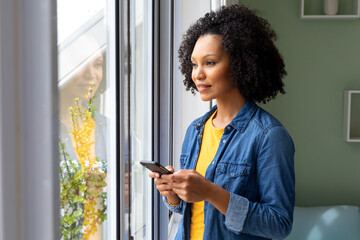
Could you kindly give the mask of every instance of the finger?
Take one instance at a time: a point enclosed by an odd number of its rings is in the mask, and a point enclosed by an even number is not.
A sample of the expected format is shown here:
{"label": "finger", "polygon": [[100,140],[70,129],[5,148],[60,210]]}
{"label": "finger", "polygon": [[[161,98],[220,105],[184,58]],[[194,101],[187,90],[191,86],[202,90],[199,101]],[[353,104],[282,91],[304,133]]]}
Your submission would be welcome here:
{"label": "finger", "polygon": [[191,203],[196,202],[196,200],[195,202],[193,197],[191,197],[191,195],[186,191],[184,191],[180,189],[173,189],[173,192],[175,192],[179,198],[187,202]]}
{"label": "finger", "polygon": [[159,178],[160,176],[160,174],[156,172],[150,172],[149,175],[150,178]]}
{"label": "finger", "polygon": [[163,184],[159,185],[157,185],[157,190],[162,191],[160,192],[165,191],[172,191],[173,190],[171,186]]}
{"label": "finger", "polygon": [[161,194],[161,195],[167,198],[172,197],[174,196],[174,192],[172,191],[164,191],[159,193]]}
{"label": "finger", "polygon": [[161,177],[162,178],[156,178],[155,177],[154,182],[156,185],[163,184],[170,184],[170,181]]}
{"label": "finger", "polygon": [[185,190],[186,189],[173,187],[171,188],[173,192],[180,196],[181,194],[181,196],[185,196],[187,193],[187,191]]}
{"label": "finger", "polygon": [[178,197],[184,201],[189,202],[188,200],[190,200],[184,195],[182,195],[177,193]]}
{"label": "finger", "polygon": [[173,181],[169,184],[172,188],[181,189],[187,189],[190,184],[189,184],[185,181],[179,182]]}
{"label": "finger", "polygon": [[195,174],[199,174],[196,170],[190,169],[180,169],[179,171],[175,172],[175,175],[184,175]]}
{"label": "finger", "polygon": [[172,181],[173,182],[181,182],[188,181],[190,178],[192,174],[190,173],[185,173],[187,174],[182,173],[178,174],[178,171],[177,173],[170,175],[172,176],[167,177],[167,179]]}
{"label": "finger", "polygon": [[163,179],[169,182],[173,180],[172,179],[173,174],[164,174],[160,177]]}

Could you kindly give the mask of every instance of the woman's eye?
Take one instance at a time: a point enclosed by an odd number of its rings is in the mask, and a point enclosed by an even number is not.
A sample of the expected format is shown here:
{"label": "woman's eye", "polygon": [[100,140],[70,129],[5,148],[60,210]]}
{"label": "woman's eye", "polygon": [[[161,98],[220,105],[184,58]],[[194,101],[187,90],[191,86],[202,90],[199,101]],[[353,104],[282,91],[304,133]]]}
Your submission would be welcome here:
{"label": "woman's eye", "polygon": [[97,62],[93,65],[97,68],[103,67],[102,66],[102,62]]}
{"label": "woman's eye", "polygon": [[193,68],[197,66],[197,64],[196,63],[192,63],[192,66]]}
{"label": "woman's eye", "polygon": [[215,65],[215,62],[211,61],[208,61],[207,60],[206,65]]}

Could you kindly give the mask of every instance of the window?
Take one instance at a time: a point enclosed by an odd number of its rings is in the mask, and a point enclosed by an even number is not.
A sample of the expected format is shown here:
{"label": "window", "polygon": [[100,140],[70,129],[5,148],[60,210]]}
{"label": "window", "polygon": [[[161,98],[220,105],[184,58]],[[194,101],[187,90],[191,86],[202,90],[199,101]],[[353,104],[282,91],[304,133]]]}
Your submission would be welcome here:
{"label": "window", "polygon": [[112,22],[112,14],[107,11],[112,1],[100,0],[82,0],[76,1],[62,0],[57,2],[58,22],[58,80],[59,102],[59,157],[60,171],[59,175],[60,189],[60,217],[61,239],[114,239],[116,232],[116,153],[115,145],[116,134],[115,80],[114,75],[115,71],[110,63],[114,59],[111,49],[115,49],[111,31],[115,31],[115,26]]}
{"label": "window", "polygon": [[130,236],[136,239],[168,239],[168,230],[169,212],[162,202],[160,196],[148,176],[148,171],[139,164],[139,160],[155,161],[167,166],[171,161],[172,145],[172,63],[173,50],[172,46],[173,8],[173,1],[163,0],[148,1],[144,0],[130,1],[130,30],[131,66],[129,100],[130,98],[130,157],[131,161],[130,168],[131,184],[130,215]]}
{"label": "window", "polygon": [[[5,239],[24,236],[34,239],[166,239],[169,212],[161,202],[160,196],[148,176],[148,171],[137,163],[141,160],[159,161],[166,166],[172,159],[172,75],[173,57],[172,36],[174,1],[162,0],[137,0],[133,1],[93,0],[25,1],[3,0],[0,4],[1,96],[3,100],[0,108],[1,118],[0,144],[1,152],[1,181],[0,194],[2,229],[0,236]],[[61,226],[61,236],[57,235]],[[15,21],[2,21],[11,18]]]}
{"label": "window", "polygon": [[[170,132],[169,123],[165,129],[158,128],[162,116],[166,116],[166,122],[170,121],[169,110],[162,110],[159,105],[162,99],[167,99],[170,95],[166,86],[160,90],[159,73],[160,58],[154,57],[159,49],[159,18],[154,12],[160,10],[160,1],[137,0],[133,1],[122,1],[111,7],[112,1],[84,0],[75,2],[68,0],[58,1],[59,106],[60,132],[60,181],[61,193],[60,200],[62,238],[67,239],[72,237],[81,238],[88,236],[92,239],[113,239],[111,235],[121,239],[156,239],[160,231],[166,233],[167,229],[159,230],[159,220],[161,215],[165,224],[168,220],[168,212],[164,207],[148,176],[148,171],[138,163],[142,160],[166,159],[160,147],[160,131]],[[112,24],[111,11],[119,12],[117,18],[119,24],[118,29]],[[118,30],[119,46],[115,46],[111,36]],[[171,53],[170,48],[162,50],[164,56]],[[117,218],[120,222],[120,233],[115,233],[118,227]],[[169,46],[168,38],[161,40]],[[117,83],[115,79],[115,73],[120,75]],[[163,15],[170,14],[165,7]],[[119,121],[120,130],[115,129]],[[116,114],[120,108],[120,115]],[[164,137],[163,141],[169,143]]]}

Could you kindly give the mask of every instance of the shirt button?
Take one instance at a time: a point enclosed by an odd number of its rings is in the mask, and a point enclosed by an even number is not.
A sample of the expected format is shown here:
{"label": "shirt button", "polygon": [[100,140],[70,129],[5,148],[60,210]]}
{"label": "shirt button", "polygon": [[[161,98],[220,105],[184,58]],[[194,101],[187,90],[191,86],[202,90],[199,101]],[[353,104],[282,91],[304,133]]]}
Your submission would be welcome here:
{"label": "shirt button", "polygon": [[229,126],[227,126],[227,129],[230,130],[232,128]]}
{"label": "shirt button", "polygon": [[202,139],[202,134],[200,134],[199,135]]}
{"label": "shirt button", "polygon": [[229,174],[233,177],[234,175],[234,173]]}
{"label": "shirt button", "polygon": [[223,142],[224,143],[227,141],[224,139]]}
{"label": "shirt button", "polygon": [[200,126],[200,123],[197,123],[197,126]]}

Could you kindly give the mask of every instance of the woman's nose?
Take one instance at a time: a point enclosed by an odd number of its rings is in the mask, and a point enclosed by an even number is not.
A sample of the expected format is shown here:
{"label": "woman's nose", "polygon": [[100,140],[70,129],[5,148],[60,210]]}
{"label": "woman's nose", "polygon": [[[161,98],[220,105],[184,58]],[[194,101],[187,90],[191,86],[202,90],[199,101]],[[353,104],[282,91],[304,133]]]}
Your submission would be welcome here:
{"label": "woman's nose", "polygon": [[205,75],[202,68],[198,67],[198,68],[195,73],[195,78],[199,80],[201,80],[205,79]]}
{"label": "woman's nose", "polygon": [[85,67],[83,74],[85,79],[87,79],[91,80],[95,78],[96,76],[96,71],[92,66],[89,66]]}

